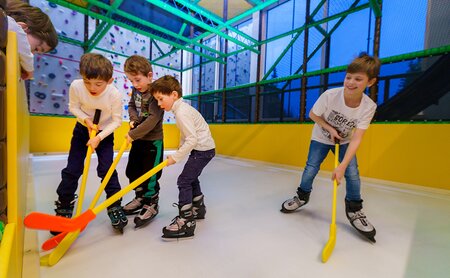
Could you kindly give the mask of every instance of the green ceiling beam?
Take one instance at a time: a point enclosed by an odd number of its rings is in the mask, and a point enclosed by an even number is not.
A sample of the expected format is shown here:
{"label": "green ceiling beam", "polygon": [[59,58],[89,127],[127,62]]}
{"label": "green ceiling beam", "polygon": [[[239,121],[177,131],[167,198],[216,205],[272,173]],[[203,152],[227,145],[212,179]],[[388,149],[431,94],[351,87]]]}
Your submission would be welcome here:
{"label": "green ceiling beam", "polygon": [[112,26],[112,24],[104,21],[100,23],[100,24],[96,29],[94,33],[88,41],[87,44],[87,48],[86,52],[89,52],[96,47],[101,40],[104,36],[110,29]]}
{"label": "green ceiling beam", "polygon": [[156,58],[151,61],[158,61],[163,59],[173,54],[173,53],[177,53],[176,52],[181,50],[179,49],[178,49],[174,47],[173,49],[168,52],[164,54],[163,55]]}
{"label": "green ceiling beam", "polygon": [[307,25],[304,25],[300,27],[282,34],[273,37],[260,42],[261,45],[264,44],[277,40],[284,37],[298,32],[307,28],[309,28],[317,26],[322,24],[342,17],[352,13],[357,12],[361,10],[366,9],[370,7],[369,4],[363,4],[363,5],[353,8],[350,9],[344,12],[339,13],[329,17],[313,22]]}
{"label": "green ceiling beam", "polygon": [[266,80],[268,77],[276,67],[281,60],[283,59],[285,54],[289,51],[292,46],[297,40],[300,36],[302,32],[303,31],[299,31],[290,41],[289,43],[279,56],[272,66],[270,68],[263,77],[262,80]]}
{"label": "green ceiling beam", "polygon": [[369,0],[371,8],[372,8],[374,13],[376,17],[380,17],[382,15],[381,6],[381,0]]}
{"label": "green ceiling beam", "polygon": [[78,46],[83,47],[85,46],[84,42],[73,39],[65,36],[59,35],[58,36],[59,41],[66,43],[67,43]]}
{"label": "green ceiling beam", "polygon": [[222,64],[226,63],[221,59],[209,56],[205,57],[206,55],[202,53],[191,48],[185,46],[157,36],[126,24],[114,20],[110,18],[79,6],[62,0],[50,0],[48,1],[73,10],[92,17],[96,19],[102,20],[113,24],[136,33],[146,36],[146,37],[155,39],[176,47],[187,51],[197,55],[199,55]]}
{"label": "green ceiling beam", "polygon": [[145,0],[148,2],[172,14],[177,16],[198,26],[206,30],[214,33],[240,46],[248,49],[256,53],[259,52],[258,51],[244,43],[226,34],[211,26],[192,16],[185,13],[169,4],[163,2],[158,0]]}
{"label": "green ceiling beam", "polygon": [[157,43],[157,41],[153,39],[151,39],[151,42],[154,43],[154,44],[156,47],[163,55],[166,54],[159,46]]}
{"label": "green ceiling beam", "polygon": [[184,22],[182,25],[178,34],[179,35],[181,36],[184,32],[187,26],[188,25]]}
{"label": "green ceiling beam", "polygon": [[[197,5],[194,5],[185,0],[173,0],[180,4],[186,7],[190,10],[204,17],[205,17],[214,22],[220,26],[225,24],[225,22],[219,17],[215,14]],[[257,42],[258,41],[241,31],[231,26],[226,27],[231,31],[232,31],[253,43],[256,44]],[[217,30],[221,30],[223,28],[221,28]]]}
{"label": "green ceiling beam", "polygon": [[[211,52],[220,56],[224,54],[221,52],[203,45],[197,42],[193,42],[189,39],[183,36],[152,23],[144,20],[140,18],[123,11],[114,8],[102,2],[95,0],[85,0],[98,7],[126,18],[130,20],[143,25],[152,29],[168,35],[183,41],[187,43],[192,44],[205,49]],[[211,60],[211,57],[206,55],[204,57]],[[157,39],[160,40],[162,39]]]}
{"label": "green ceiling beam", "polygon": [[[268,0],[262,4],[252,8],[237,16],[225,22],[223,22],[217,27],[220,29],[225,28],[253,14],[254,13],[259,11],[277,2],[279,0]],[[204,38],[210,35],[212,33],[208,32],[206,32],[196,37],[195,40],[199,40]],[[259,44],[260,43],[256,41],[256,43],[258,43]]]}
{"label": "green ceiling beam", "polygon": [[[87,44],[87,48],[86,52],[90,52],[93,48],[97,46],[97,45],[109,30],[112,26],[112,23],[102,22],[96,29],[94,33],[88,41]],[[106,16],[109,17],[112,15],[112,11],[116,9],[124,0],[116,0],[112,5],[112,9],[107,12]],[[89,2],[88,5],[92,5]]]}

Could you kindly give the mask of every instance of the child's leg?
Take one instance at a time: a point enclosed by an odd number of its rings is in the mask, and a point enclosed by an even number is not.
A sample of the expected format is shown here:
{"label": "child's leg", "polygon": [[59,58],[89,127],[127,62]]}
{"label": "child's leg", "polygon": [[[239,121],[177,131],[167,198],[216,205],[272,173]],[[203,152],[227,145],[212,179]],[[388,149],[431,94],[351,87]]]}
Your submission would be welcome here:
{"label": "child's leg", "polygon": [[[140,140],[135,140],[132,144],[129,154],[128,161],[126,168],[126,175],[129,180],[129,183],[131,183],[140,177],[144,172],[144,164],[147,157],[141,152],[145,152],[145,146],[142,145],[146,142]],[[135,188],[135,194],[136,198],[142,198],[145,193],[146,188],[144,183]]]}
{"label": "child's leg", "polygon": [[[149,171],[155,167],[163,161],[163,154],[164,148],[162,140],[156,140],[152,141],[147,141],[145,151],[141,154],[145,156],[145,161],[143,167],[143,174]],[[154,195],[159,193],[160,189],[159,180],[162,174],[162,170],[158,172],[158,173],[151,177],[143,183],[146,187],[146,192],[143,196],[149,198]]]}
{"label": "child's leg", "polygon": [[[111,165],[113,161],[113,144],[114,138],[113,134],[112,134],[102,140],[96,150],[98,158],[98,162],[97,173],[99,177],[103,180]],[[119,200],[108,207],[108,215],[110,218],[113,228],[123,233],[123,228],[128,224],[128,220],[122,209],[121,204],[121,200]],[[108,198],[115,194],[121,189],[117,173],[115,169],[112,175],[105,188],[105,191]]]}
{"label": "child's leg", "polygon": [[[376,231],[373,225],[368,221],[367,217],[362,210],[363,206],[363,200],[361,199],[360,188],[361,185],[356,156],[351,160],[346,170],[344,175],[346,180],[346,195],[345,199],[346,215],[352,226],[371,241],[375,242],[375,237]],[[348,147],[349,144],[341,145],[339,157],[341,161],[342,160]]]}
{"label": "child's leg", "polygon": [[194,196],[202,195],[198,178],[202,172],[204,168],[211,160],[215,154],[215,150],[203,151],[199,151],[193,150],[190,155],[186,163],[182,172],[178,178],[177,182],[179,190],[179,205],[191,204]]}
{"label": "child's leg", "polygon": [[327,145],[313,140],[310,142],[310,146],[306,166],[302,175],[301,182],[297,190],[297,195],[283,202],[280,211],[284,213],[288,213],[296,211],[299,208],[305,205],[309,202],[309,198],[312,188],[313,181],[319,170],[321,164],[326,157],[329,151],[333,146],[331,145]]}
{"label": "child's leg", "polygon": [[[204,201],[204,196],[201,190],[199,178],[198,180],[198,176],[192,183],[193,197],[193,210],[194,218],[197,219],[204,219],[205,217],[206,211],[206,207]],[[201,152],[197,158],[197,160],[203,160],[204,165],[203,168],[210,162],[215,155],[215,150],[213,149],[214,150],[205,151]],[[199,175],[200,175],[203,169],[202,168]]]}
{"label": "child's leg", "polygon": [[321,164],[326,157],[329,151],[334,148],[334,145],[329,145],[317,142],[312,140],[310,145],[307,162],[304,170],[302,175],[301,182],[298,189],[308,193],[312,191],[312,187],[313,181],[315,177],[320,169]]}
{"label": "child's leg", "polygon": [[[113,146],[114,136],[111,134],[102,140],[96,149],[98,160],[97,173],[99,177],[103,180],[107,173],[113,161],[113,154],[114,156]],[[122,189],[119,182],[118,177],[117,171],[114,171],[110,179],[105,188],[105,193],[106,191],[107,198],[110,197]],[[118,203],[120,206],[120,199]]]}
{"label": "child's leg", "polygon": [[78,181],[83,171],[84,165],[84,161],[86,156],[87,148],[86,144],[89,139],[88,129],[79,123],[77,123],[73,131],[73,135],[71,141],[71,145],[68,158],[67,165],[62,171],[61,174],[62,179],[57,189],[58,198],[61,202],[65,203],[69,203],[74,199],[75,195],[78,185]]}
{"label": "child's leg", "polygon": [[[346,181],[346,199],[352,201],[361,201],[360,187],[361,185],[359,173],[357,160],[356,155],[350,162],[346,169],[344,176]],[[344,157],[349,144],[345,144],[340,146],[340,150],[339,159],[341,162]]]}
{"label": "child's leg", "polygon": [[[140,227],[148,223],[158,214],[159,210],[158,204],[159,198],[159,193],[160,187],[158,181],[162,174],[162,171],[159,171],[158,173],[148,179],[143,183],[147,189],[142,199],[142,208],[139,213],[139,215],[134,218],[134,222],[136,225],[136,227]],[[142,155],[145,156],[145,161],[143,167],[143,174],[148,171],[155,167],[162,162],[163,158],[163,140],[156,140],[154,141],[146,141],[146,146],[144,151],[143,149]]]}

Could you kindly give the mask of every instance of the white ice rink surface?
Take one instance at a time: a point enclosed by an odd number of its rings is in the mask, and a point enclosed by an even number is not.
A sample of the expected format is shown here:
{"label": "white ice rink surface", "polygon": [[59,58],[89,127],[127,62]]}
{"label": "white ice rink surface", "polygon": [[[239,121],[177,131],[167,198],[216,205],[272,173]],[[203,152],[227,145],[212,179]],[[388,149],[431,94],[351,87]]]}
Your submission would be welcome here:
{"label": "white ice rink surface", "polygon": [[[404,186],[363,180],[362,192],[365,213],[377,229],[377,243],[373,244],[361,237],[347,221],[344,211],[344,186],[339,187],[337,207],[337,242],[329,261],[325,264],[321,262],[321,252],[328,239],[331,213],[332,184],[329,173],[321,173],[316,179],[309,204],[296,213],[284,214],[279,211],[282,201],[294,195],[300,179],[300,169],[235,159],[217,156],[205,169],[200,178],[207,208],[206,220],[198,221],[194,239],[169,242],[161,241],[162,228],[178,214],[172,203],[177,202],[178,192],[176,181],[184,162],[165,168],[161,179],[160,212],[149,225],[135,230],[132,215],[122,236],[112,229],[105,211],[89,224],[59,263],[52,267],[38,267],[38,259],[36,245],[40,246],[50,236],[48,232],[27,230],[24,263],[24,277],[38,277],[39,273],[31,273],[35,269],[40,269],[40,277],[48,278],[95,277],[123,278],[128,277],[179,278],[201,277],[212,278],[344,277],[428,277],[450,277],[450,191],[428,190],[415,186]],[[33,156],[32,161],[32,176],[34,185],[29,192],[29,211],[33,210],[53,214],[56,187],[60,180],[60,170],[66,165],[66,156]],[[91,165],[83,210],[88,206],[100,183],[95,170],[97,163],[94,155]],[[128,185],[125,173],[126,155],[117,167],[122,186]],[[134,191],[125,196],[123,203],[133,199]]]}

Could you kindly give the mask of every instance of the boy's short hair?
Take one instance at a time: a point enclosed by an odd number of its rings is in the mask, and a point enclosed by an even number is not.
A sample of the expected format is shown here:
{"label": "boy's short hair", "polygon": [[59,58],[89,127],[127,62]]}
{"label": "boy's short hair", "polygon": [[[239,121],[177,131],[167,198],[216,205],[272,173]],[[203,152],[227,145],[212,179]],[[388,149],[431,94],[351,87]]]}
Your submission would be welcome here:
{"label": "boy's short hair", "polygon": [[366,53],[362,52],[358,57],[354,59],[348,67],[346,72],[349,73],[356,73],[361,72],[366,73],[369,79],[377,78],[379,74],[381,63],[379,59],[375,57],[371,56],[370,56]]}
{"label": "boy's short hair", "polygon": [[178,97],[182,98],[182,89],[180,84],[177,79],[172,76],[168,75],[165,75],[154,82],[152,83],[151,90],[151,94],[160,93],[164,95],[169,95],[174,91],[178,92]]}
{"label": "boy's short hair", "polygon": [[142,74],[143,75],[147,77],[148,73],[152,72],[152,68],[151,64],[145,57],[138,55],[132,55],[126,59],[124,66],[124,70],[126,74],[127,73],[134,75]]}
{"label": "boy's short hair", "polygon": [[16,22],[22,22],[26,24],[28,28],[28,33],[32,35],[46,43],[52,51],[58,44],[58,37],[55,29],[48,15],[44,13],[41,9],[32,6],[27,3],[23,2],[19,0],[7,0],[6,12],[8,16],[12,17]]}
{"label": "boy's short hair", "polygon": [[81,56],[79,70],[80,68],[80,73],[84,78],[91,79],[100,79],[105,81],[109,81],[112,77],[113,73],[113,66],[111,62],[106,58],[102,55],[97,53],[87,53]]}

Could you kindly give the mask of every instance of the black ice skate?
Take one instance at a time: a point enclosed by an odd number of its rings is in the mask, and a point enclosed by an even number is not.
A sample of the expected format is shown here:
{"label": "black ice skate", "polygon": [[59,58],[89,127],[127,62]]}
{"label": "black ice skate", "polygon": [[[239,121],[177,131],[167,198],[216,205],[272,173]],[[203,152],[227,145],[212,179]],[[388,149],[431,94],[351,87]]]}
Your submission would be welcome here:
{"label": "black ice skate", "polygon": [[122,209],[123,208],[119,205],[109,207],[107,212],[112,224],[113,228],[121,233],[123,233],[123,228],[128,224],[128,220]]}
{"label": "black ice skate", "polygon": [[201,219],[205,219],[206,209],[204,202],[204,195],[200,195],[193,198],[193,211],[194,219],[198,220]]}
{"label": "black ice skate", "polygon": [[309,200],[310,194],[310,192],[305,192],[299,188],[297,191],[297,196],[292,197],[294,198],[289,199],[284,202],[283,203],[280,211],[284,213],[290,213],[295,211],[299,208],[307,204]]}
{"label": "black ice skate", "polygon": [[159,198],[158,194],[156,194],[151,197],[144,197],[143,200],[143,206],[139,214],[139,215],[134,218],[135,228],[138,228],[149,223],[158,213],[158,204]]}
{"label": "black ice skate", "polygon": [[174,218],[169,226],[164,227],[162,231],[163,233],[162,238],[167,241],[174,240],[190,238],[194,237],[194,232],[196,224],[194,217],[192,208],[192,204],[188,204],[181,206],[174,204],[178,206],[179,210],[179,215]]}
{"label": "black ice skate", "polygon": [[[61,201],[59,200],[55,201],[55,206],[56,206],[55,210],[56,216],[60,216],[68,218],[72,218],[74,207],[75,202],[77,197],[77,195],[75,195],[73,200],[71,201]],[[57,235],[61,232],[54,231],[51,231],[49,232],[53,235]]]}
{"label": "black ice skate", "polygon": [[376,231],[374,227],[367,219],[365,215],[362,210],[362,201],[351,201],[345,200],[346,208],[346,214],[348,219],[353,227],[364,236],[371,241],[375,243],[376,242],[375,237]]}
{"label": "black ice skate", "polygon": [[139,187],[135,189],[135,191],[136,197],[131,201],[124,206],[123,205],[123,210],[126,215],[131,215],[139,213],[144,205],[143,201],[143,197],[144,193],[142,188],[140,187]]}

